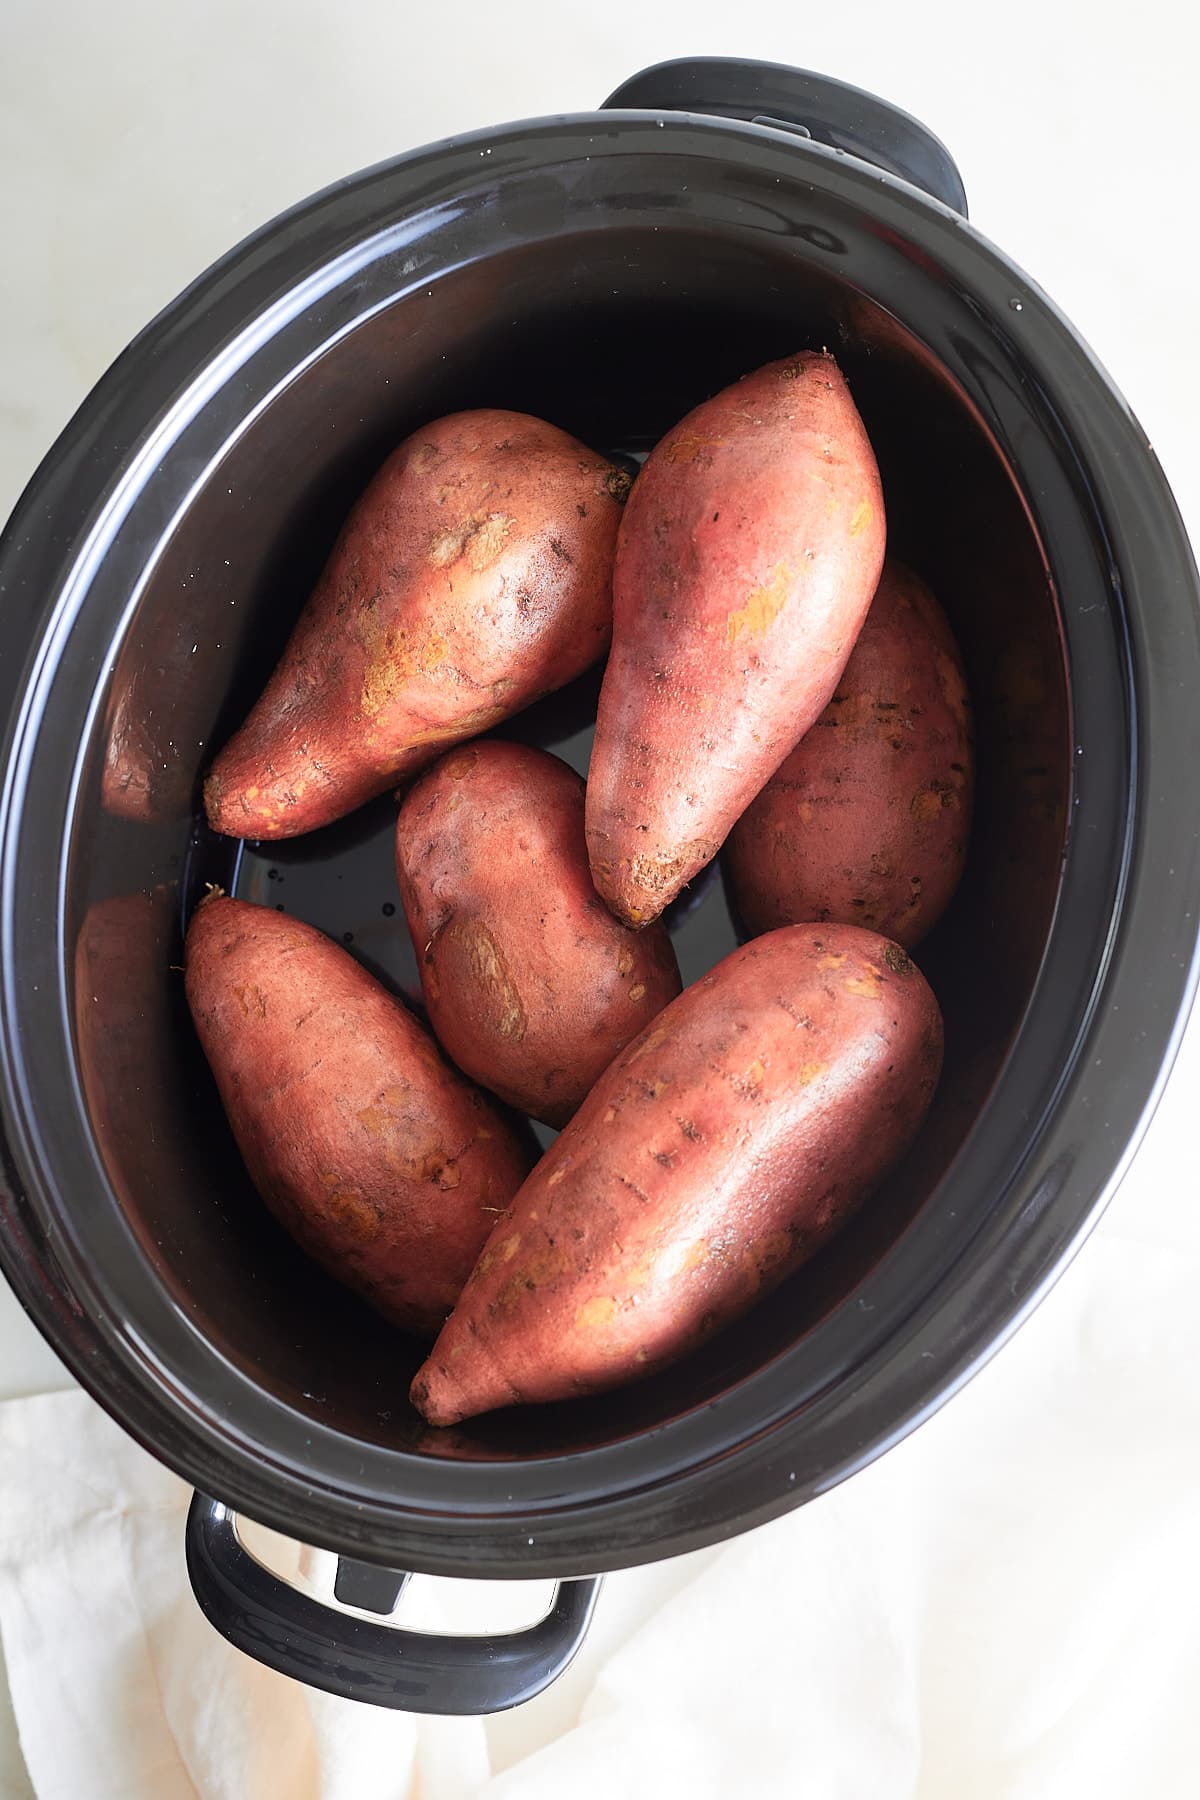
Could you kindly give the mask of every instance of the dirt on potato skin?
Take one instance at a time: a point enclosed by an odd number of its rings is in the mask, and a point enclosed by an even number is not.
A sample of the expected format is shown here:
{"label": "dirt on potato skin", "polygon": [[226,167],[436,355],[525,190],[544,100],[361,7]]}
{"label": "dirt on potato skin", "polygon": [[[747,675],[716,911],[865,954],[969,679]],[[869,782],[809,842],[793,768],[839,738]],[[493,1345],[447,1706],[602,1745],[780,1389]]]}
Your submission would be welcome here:
{"label": "dirt on potato skin", "polygon": [[913,949],[937,923],[957,888],[968,854],[974,787],[973,727],[965,673],[949,622],[930,590],[911,570],[889,558],[862,632],[828,707],[756,797],[730,833],[722,858],[742,921],[754,933],[808,920],[855,923]]}
{"label": "dirt on potato skin", "polygon": [[500,1405],[564,1398],[622,1384],[684,1355],[791,1273],[843,1225],[912,1141],[930,1105],[940,1072],[943,1032],[937,1002],[915,965],[895,944],[852,926],[794,926],[751,941],[683,993],[615,1060],[525,1183],[492,1236],[411,1391],[428,1423],[444,1426]]}
{"label": "dirt on potato skin", "polygon": [[634,484],[620,525],[614,574],[613,643],[601,690],[588,782],[587,837],[595,884],[615,916],[640,926],[653,920],[717,852],[742,811],[830,699],[870,604],[884,558],[885,518],[879,474],[864,427],[836,362],[824,353],[803,353],[754,372],[695,409],[652,451]]}
{"label": "dirt on potato skin", "polygon": [[495,740],[481,740],[442,759],[415,782],[405,797],[395,831],[397,878],[410,935],[417,947],[424,999],[437,1038],[459,1067],[508,1103],[557,1128],[565,1124],[613,1057],[680,991],[680,977],[669,938],[662,924],[636,935],[610,914],[594,891],[584,837],[584,782],[571,768],[544,750]]}
{"label": "dirt on potato skin", "polygon": [[617,532],[630,477],[556,427],[524,414],[487,408],[439,419],[412,435],[389,457],[353,508],[266,689],[244,723],[214,759],[203,793],[211,828],[230,836],[276,839],[297,836],[339,818],[434,760],[441,749],[487,730],[578,674],[606,653],[611,631],[611,582]]}
{"label": "dirt on potato skin", "polygon": [[312,927],[276,911],[214,893],[195,910],[186,939],[185,987],[192,1016],[241,1154],[256,1188],[275,1216],[312,1258],[403,1328],[433,1336],[451,1307],[498,1215],[508,1205],[530,1166],[531,1154],[499,1112],[444,1059],[420,1023],[345,951]]}

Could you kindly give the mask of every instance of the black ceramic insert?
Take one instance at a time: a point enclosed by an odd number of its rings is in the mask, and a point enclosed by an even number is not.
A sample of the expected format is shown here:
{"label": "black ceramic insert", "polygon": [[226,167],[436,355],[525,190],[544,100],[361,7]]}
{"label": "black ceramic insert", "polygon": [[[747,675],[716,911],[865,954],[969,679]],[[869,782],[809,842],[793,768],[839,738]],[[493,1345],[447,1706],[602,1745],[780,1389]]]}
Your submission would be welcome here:
{"label": "black ceramic insert", "polygon": [[[513,126],[383,164],[308,201],[230,254],[153,323],[92,394],[37,473],[0,545],[0,1036],[0,1263],[30,1312],[83,1382],[135,1436],[207,1493],[299,1538],[402,1570],[575,1577],[708,1543],[802,1502],[870,1459],[937,1404],[999,1344],[1059,1271],[1101,1207],[1161,1085],[1193,986],[1200,891],[1200,787],[1175,775],[1197,765],[1200,652],[1196,572],[1166,483],[1134,418],[1083,344],[1037,288],[949,208],[886,170],[916,152],[906,123],[872,166],[830,133],[870,126],[830,89],[823,114],[786,113],[777,69],[733,118],[629,109]],[[390,799],[303,842],[235,849],[205,832],[196,808],[200,773],[258,692],[352,499],[396,441],[426,419],[462,406],[509,405],[544,415],[601,449],[637,454],[698,400],[754,365],[814,344],[839,356],[880,455],[892,548],[932,582],[962,642],[977,710],[979,798],[970,867],[952,910],[919,955],[947,1013],[947,1074],[919,1147],[852,1229],[748,1318],[673,1371],[591,1402],[497,1414],[449,1432],[430,1432],[409,1408],[405,1389],[422,1352],[312,1268],[268,1219],[241,1167],[187,1020],[178,971],[181,925],[206,880],[315,921],[411,998],[414,972],[391,877]],[[587,677],[510,725],[585,769],[596,681]],[[673,928],[688,979],[730,948],[737,934],[715,877],[680,906]],[[727,100],[755,77],[706,64],[657,91]],[[935,144],[929,184],[954,198]]]}

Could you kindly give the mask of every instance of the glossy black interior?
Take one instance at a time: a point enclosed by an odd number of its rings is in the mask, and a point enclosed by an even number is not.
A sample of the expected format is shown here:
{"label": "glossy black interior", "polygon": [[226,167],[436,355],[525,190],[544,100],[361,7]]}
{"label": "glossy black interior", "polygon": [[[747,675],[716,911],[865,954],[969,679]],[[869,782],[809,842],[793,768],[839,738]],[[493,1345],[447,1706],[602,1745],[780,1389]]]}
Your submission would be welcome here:
{"label": "glossy black interior", "polygon": [[[499,1458],[594,1446],[692,1409],[788,1347],[856,1284],[911,1219],[962,1141],[999,1069],[1037,973],[1058,889],[1072,746],[1057,609],[1037,540],[1006,467],[964,399],[913,337],[852,287],[797,260],[787,241],[611,229],[599,237],[558,236],[474,262],[372,314],[279,388],[193,493],[138,594],[102,710],[95,715],[70,851],[68,938],[76,942],[76,1035],[87,1101],[112,1186],[177,1307],[219,1354],[290,1405],[349,1435],[441,1456]],[[837,351],[879,453],[892,549],[928,578],[950,614],[965,653],[978,722],[978,799],[970,868],[949,916],[918,954],[947,1015],[947,1070],[930,1123],[909,1161],[836,1245],[700,1355],[643,1385],[586,1403],[492,1416],[451,1434],[426,1431],[403,1396],[422,1351],[313,1269],[271,1221],[245,1177],[187,1018],[179,971],[181,923],[208,881],[317,923],[412,1000],[418,989],[392,875],[390,798],[311,838],[237,851],[197,822],[197,780],[212,750],[239,721],[271,666],[351,500],[395,442],[426,419],[466,405],[505,405],[544,415],[606,451],[638,454],[703,395],[765,360],[819,344]],[[675,910],[673,929],[686,980],[695,978],[737,940],[719,876],[713,870]],[[547,745],[585,771],[597,680],[588,676],[511,723],[510,733]]]}

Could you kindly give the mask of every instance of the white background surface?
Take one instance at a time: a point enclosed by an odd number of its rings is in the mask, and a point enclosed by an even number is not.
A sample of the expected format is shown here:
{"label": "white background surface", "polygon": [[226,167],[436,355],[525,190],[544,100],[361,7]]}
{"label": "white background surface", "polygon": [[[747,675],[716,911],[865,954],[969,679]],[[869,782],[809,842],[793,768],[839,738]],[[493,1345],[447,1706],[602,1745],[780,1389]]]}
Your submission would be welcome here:
{"label": "white background surface", "polygon": [[[1062,0],[974,9],[957,0],[867,1],[821,9],[784,3],[644,0],[628,8],[520,1],[416,9],[393,0],[194,0],[163,6],[160,0],[3,0],[0,28],[0,517],[91,384],[139,327],[214,257],[281,208],[347,172],[424,142],[495,121],[592,107],[633,70],[673,54],[742,54],[809,66],[873,89],[918,115],[949,144],[963,173],[974,223],[1036,277],[1082,330],[1134,405],[1167,472],[1195,539],[1200,538],[1200,448],[1198,442],[1200,275],[1194,188],[1196,28],[1179,0],[1148,0],[1138,7]],[[1174,1295],[1200,1274],[1200,1162],[1193,1127],[1200,1087],[1200,1030],[1195,1027],[1144,1150],[1092,1243],[1020,1341],[891,1463],[938,1435],[941,1455],[970,1454],[994,1489],[1014,1480],[1011,1440],[1000,1437],[991,1469],[982,1406],[1017,1409],[1032,1441],[1053,1433],[1062,1382],[1088,1376],[1056,1366],[1069,1309],[1102,1291],[1117,1339],[1136,1338],[1126,1413],[1102,1404],[1070,1416],[1081,1496],[1107,1496],[1108,1556],[1119,1566],[1124,1540],[1136,1539],[1147,1501],[1144,1484],[1131,1476],[1120,1420],[1137,1421],[1142,1462],[1163,1452],[1178,1506],[1200,1519],[1200,1463],[1195,1442],[1179,1444],[1180,1418],[1156,1400],[1182,1348],[1164,1290],[1109,1280],[1124,1244],[1146,1251]],[[66,1384],[68,1378],[0,1284],[0,1398]],[[1077,1561],[1053,1596],[1057,1624],[1090,1619],[1093,1575]],[[1187,1794],[1182,1726],[1169,1726],[1156,1794]],[[0,1679],[0,1796],[24,1791]],[[1046,1523],[1036,1486],[1009,1499],[1031,1542]],[[1173,1585],[1200,1609],[1194,1556]],[[1048,1361],[1035,1369],[1025,1342],[1041,1331]],[[992,1553],[981,1518],[975,1575]],[[812,1794],[858,1794],[829,1780]],[[1047,1628],[1031,1620],[1029,1655]],[[1036,1788],[1055,1800],[1084,1789]]]}

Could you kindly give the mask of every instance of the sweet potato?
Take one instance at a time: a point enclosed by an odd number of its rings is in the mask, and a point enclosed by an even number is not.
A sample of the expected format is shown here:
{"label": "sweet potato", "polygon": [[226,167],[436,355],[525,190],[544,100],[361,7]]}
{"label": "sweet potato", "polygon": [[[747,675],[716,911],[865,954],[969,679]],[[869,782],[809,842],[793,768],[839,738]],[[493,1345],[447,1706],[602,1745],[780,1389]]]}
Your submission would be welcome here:
{"label": "sweet potato", "polygon": [[412,1386],[412,1400],[430,1424],[444,1425],[508,1403],[557,1399],[614,1386],[673,1361],[748,1307],[821,1247],[910,1143],[927,1110],[941,1066],[941,1018],[934,995],[904,952],[889,941],[852,927],[795,926],[757,939],[736,951],[671,1004],[610,1067],[499,1220],[459,1301]]}
{"label": "sweet potato", "polygon": [[911,571],[889,560],[867,618],[832,701],[734,827],[722,853],[739,912],[752,933],[803,921],[841,921],[876,930],[910,949],[933,927],[954,893],[966,859],[973,784],[972,730],[963,666],[949,623],[930,591]]}
{"label": "sweet potato", "polygon": [[423,992],[431,1023],[442,1046],[462,1070],[513,1105],[557,1127],[565,1123],[614,1056],[680,991],[680,977],[668,935],[661,924],[641,936],[620,925],[597,896],[590,876],[584,834],[584,783],[556,756],[518,744],[485,740],[451,752],[416,782],[400,810],[396,839],[397,874],[407,922],[419,957]]}
{"label": "sweet potato", "polygon": [[420,1023],[344,951],[312,927],[272,910],[219,896],[200,904],[186,938],[186,991],[198,1033],[246,1167],[266,1204],[310,1256],[396,1323],[432,1335],[450,1309],[498,1213],[507,1206],[529,1166],[530,1155],[498,1112],[444,1061]]}
{"label": "sweet potato", "polygon": [[613,644],[602,687],[587,793],[587,840],[596,887],[619,918],[639,928],[649,922],[717,852],[735,820],[830,699],[870,604],[884,555],[885,524],[879,475],[865,431],[837,365],[829,355],[806,353],[766,366],[695,409],[654,449],[635,484],[621,524],[614,577]]}
{"label": "sweet potato", "polygon": [[436,757],[446,746],[478,734],[577,675],[605,652],[611,629],[611,577],[617,527],[629,477],[558,428],[521,413],[487,410],[454,414],[415,433],[389,458],[355,506],[267,687],[243,726],[216,758],[205,787],[205,805],[212,828],[234,837],[290,838],[337,819]]}

